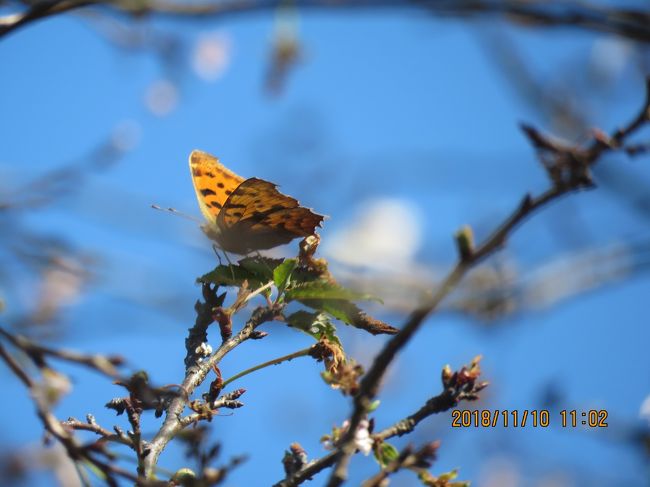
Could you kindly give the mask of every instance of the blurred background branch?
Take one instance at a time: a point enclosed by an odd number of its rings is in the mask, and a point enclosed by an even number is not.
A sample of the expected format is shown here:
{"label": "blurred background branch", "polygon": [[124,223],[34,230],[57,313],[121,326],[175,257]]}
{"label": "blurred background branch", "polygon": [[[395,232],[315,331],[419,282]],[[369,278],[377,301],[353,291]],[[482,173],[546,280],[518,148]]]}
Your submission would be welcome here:
{"label": "blurred background branch", "polygon": [[[558,2],[519,0],[482,1],[478,0],[422,0],[407,2],[384,0],[341,1],[335,2],[324,0],[300,0],[292,3],[299,9],[349,10],[370,9],[406,9],[420,10],[434,15],[464,17],[493,15],[506,17],[513,21],[531,26],[550,27],[558,26],[571,27],[610,33],[637,41],[650,42],[650,16],[643,10],[628,8],[614,8],[586,2]],[[33,21],[88,6],[104,5],[137,17],[154,14],[178,17],[207,17],[222,18],[233,15],[273,10],[286,4],[282,1],[253,1],[225,0],[212,2],[178,3],[162,0],[149,1],[131,0],[109,3],[97,1],[56,1],[25,2],[23,11],[0,18],[0,37]]]}
{"label": "blurred background branch", "polygon": [[[566,387],[558,407],[586,407],[596,400],[618,410],[616,425],[596,437],[606,450],[614,443],[634,450],[635,458],[647,458],[647,428],[633,419],[650,417],[638,396],[650,390],[643,376],[620,371],[643,370],[646,362],[640,344],[648,337],[638,322],[648,274],[648,131],[643,131],[621,144],[611,127],[630,114],[642,79],[650,69],[650,15],[644,2],[440,1],[299,1],[174,3],[124,0],[119,2],[5,2],[0,7],[0,43],[11,75],[3,79],[5,146],[0,184],[0,284],[7,334],[47,340],[41,349],[58,353],[66,345],[101,349],[81,356],[109,355],[111,349],[137,361],[167,382],[177,381],[182,356],[159,362],[178,353],[179,325],[190,322],[195,290],[185,285],[215,260],[207,244],[183,224],[147,211],[151,202],[166,205],[189,201],[189,180],[181,180],[180,162],[193,147],[211,143],[243,170],[304,191],[300,199],[332,216],[324,228],[322,253],[332,264],[333,274],[348,286],[383,298],[386,306],[372,309],[393,325],[428,298],[433,283],[440,283],[451,256],[450,233],[468,221],[480,242],[528,187],[534,195],[546,185],[545,170],[594,184],[600,189],[552,206],[491,259],[476,266],[438,309],[436,327],[424,326],[401,360],[393,363],[385,378],[385,404],[376,414],[386,424],[413,411],[426,400],[403,390],[426,383],[432,353],[435,364],[485,353],[485,368],[497,392],[488,389],[479,407],[529,406],[541,382]],[[528,444],[509,431],[492,432],[489,445],[456,433],[443,438],[441,465],[462,463],[463,475],[489,486],[538,485],[619,485],[623,478],[638,482],[640,467],[618,448],[608,459],[582,447],[580,436],[567,432],[555,442],[531,433]],[[250,375],[249,402],[263,404],[263,426],[289,423],[285,430],[255,440],[254,459],[292,441],[314,439],[348,413],[309,381],[318,375],[299,372],[284,384]],[[233,453],[250,450],[236,442],[245,426],[260,429],[254,419],[238,415],[188,440],[201,473],[229,475],[237,460],[211,471],[219,449],[211,441],[229,436]],[[28,424],[10,420],[1,469],[9,476],[41,466],[55,470],[70,463],[62,450],[49,461],[40,446],[16,450]],[[69,420],[68,428],[100,436],[82,448],[110,439],[133,444],[129,432],[104,427],[111,419],[98,414],[97,422]],[[111,393],[62,362],[58,388],[79,387],[77,397],[96,398]],[[527,132],[539,150],[541,172],[528,171],[526,142],[512,143],[516,119],[533,120]],[[282,328],[273,328],[263,350],[276,357],[305,346]],[[382,345],[343,329],[341,335],[364,366]],[[419,446],[445,435],[449,427],[441,415],[424,421],[412,440]],[[63,399],[62,406],[79,418],[97,406]],[[255,463],[272,478],[281,476],[279,458]],[[600,151],[598,165],[586,172],[579,162],[593,150]],[[156,429],[144,417],[136,435],[144,438]],[[610,308],[617,322],[598,326]],[[245,367],[234,358],[226,377]],[[117,467],[134,472],[135,466],[118,458]],[[307,480],[314,472],[300,467],[294,473]],[[375,465],[354,479],[374,478]],[[101,135],[93,139],[83,128],[94,126]],[[400,482],[403,463],[395,464],[395,482]],[[545,164],[559,155],[565,157],[559,166]],[[331,466],[336,452],[319,457]],[[561,446],[570,444],[576,453],[561,453]],[[565,477],[548,479],[555,470]]]}

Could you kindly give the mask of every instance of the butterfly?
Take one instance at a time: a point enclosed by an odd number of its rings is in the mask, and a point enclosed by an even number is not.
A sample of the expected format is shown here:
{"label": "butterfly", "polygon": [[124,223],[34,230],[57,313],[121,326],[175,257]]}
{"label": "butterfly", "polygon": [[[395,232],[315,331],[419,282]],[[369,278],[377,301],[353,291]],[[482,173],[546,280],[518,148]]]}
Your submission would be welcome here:
{"label": "butterfly", "polygon": [[300,206],[297,200],[278,191],[276,185],[263,179],[253,178],[245,179],[226,168],[216,157],[195,149],[190,155],[189,162],[192,179],[200,209],[207,221],[201,228],[224,251],[242,255],[258,250],[269,249],[289,242],[294,239],[314,235],[316,227],[320,226],[324,216],[314,213],[310,209]]}

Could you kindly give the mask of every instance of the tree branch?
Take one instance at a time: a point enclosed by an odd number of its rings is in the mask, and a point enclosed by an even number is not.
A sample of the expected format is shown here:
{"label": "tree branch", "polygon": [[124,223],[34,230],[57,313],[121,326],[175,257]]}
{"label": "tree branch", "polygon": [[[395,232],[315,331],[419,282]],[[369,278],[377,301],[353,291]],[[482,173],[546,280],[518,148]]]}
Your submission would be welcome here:
{"label": "tree branch", "polygon": [[120,378],[116,367],[124,364],[124,359],[117,355],[108,356],[100,355],[90,355],[84,354],[71,350],[49,348],[35,343],[23,336],[12,334],[0,327],[0,335],[5,337],[16,347],[20,349],[34,361],[39,366],[43,364],[46,356],[53,357],[65,361],[74,363],[85,366],[114,379]]}
{"label": "tree branch", "polygon": [[144,460],[144,470],[146,479],[152,476],[159,457],[166,446],[173,437],[192,421],[182,420],[182,414],[196,388],[203,382],[210,371],[217,366],[223,357],[236,347],[248,339],[257,327],[281,314],[282,307],[275,307],[257,308],[242,330],[232,337],[224,341],[216,351],[206,360],[197,355],[195,346],[198,340],[205,340],[207,326],[213,321],[212,308],[216,298],[210,298],[205,284],[203,288],[206,304],[197,303],[197,317],[195,325],[191,328],[186,344],[187,351],[186,364],[186,374],[181,387],[182,393],[172,400],[167,410],[163,425],[148,446],[148,452]]}
{"label": "tree branch", "polygon": [[[487,386],[487,382],[477,382],[480,372],[479,363],[480,357],[476,357],[469,366],[462,367],[459,371],[452,373],[448,366],[442,369],[442,378],[443,392],[429,399],[419,410],[378,433],[371,435],[375,444],[395,436],[401,436],[410,432],[424,419],[428,416],[448,410],[454,407],[462,400],[474,400],[478,398],[478,393]],[[325,456],[307,463],[304,467],[288,476],[283,480],[275,484],[274,487],[294,487],[309,479],[319,472],[335,463],[338,457],[338,451],[334,451]]]}
{"label": "tree branch", "polygon": [[68,432],[64,426],[54,415],[50,410],[48,405],[38,392],[34,390],[37,385],[15,359],[8,352],[0,343],[0,356],[27,387],[31,394],[37,415],[48,433],[63,445],[69,458],[74,462],[87,461],[99,470],[105,477],[106,484],[112,487],[118,487],[116,476],[124,478],[137,484],[140,480],[137,476],[97,457],[97,450],[91,446],[87,447],[79,444],[73,435]]}
{"label": "tree branch", "polygon": [[[596,138],[586,149],[578,147],[572,148],[554,147],[553,158],[553,165],[545,164],[554,186],[537,197],[525,196],[513,213],[475,250],[470,251],[460,258],[446,278],[426,304],[414,311],[400,332],[389,340],[375,359],[370,369],[361,381],[359,392],[354,401],[348,429],[339,443],[336,465],[327,483],[328,487],[337,487],[345,481],[350,458],[355,452],[354,435],[361,421],[366,415],[369,407],[377,394],[380,382],[387,369],[397,354],[421,327],[426,317],[436,309],[441,302],[455,287],[471,268],[503,246],[507,238],[523,220],[545,205],[567,194],[590,186],[588,170],[604,153],[620,146],[624,139],[649,121],[650,113],[650,77],[646,82],[646,97],[642,108],[637,116],[623,128],[616,131],[609,139],[615,143],[605,143],[602,138]],[[526,130],[541,158],[548,155],[550,141],[536,131],[531,135],[531,129]]]}

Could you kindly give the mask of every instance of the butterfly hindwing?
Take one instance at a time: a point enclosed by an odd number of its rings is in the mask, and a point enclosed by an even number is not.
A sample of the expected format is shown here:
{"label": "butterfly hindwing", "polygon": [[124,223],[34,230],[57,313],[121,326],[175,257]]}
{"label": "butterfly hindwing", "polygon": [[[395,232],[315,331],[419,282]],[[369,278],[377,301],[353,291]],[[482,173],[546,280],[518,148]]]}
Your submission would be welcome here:
{"label": "butterfly hindwing", "polygon": [[260,221],[255,222],[251,224],[251,231],[260,231],[265,228],[283,229],[291,233],[295,236],[305,236],[312,235],[323,219],[323,216],[313,213],[310,209],[303,207],[294,207],[296,208],[275,209],[262,217]]}
{"label": "butterfly hindwing", "polygon": [[219,218],[219,223],[226,227],[231,227],[238,222],[243,220],[254,219],[259,220],[261,216],[280,209],[290,208],[294,208],[298,206],[297,200],[281,193],[276,189],[276,185],[267,181],[256,178],[249,178],[239,185],[233,193],[228,199]]}
{"label": "butterfly hindwing", "polygon": [[247,247],[246,251],[271,248],[288,242],[297,237],[303,237],[313,234],[323,217],[314,213],[309,209],[300,206],[297,200],[278,191],[275,184],[256,178],[250,178],[241,183],[227,200],[217,220],[217,226],[221,228],[222,235],[228,239],[222,243],[232,246],[238,245]]}

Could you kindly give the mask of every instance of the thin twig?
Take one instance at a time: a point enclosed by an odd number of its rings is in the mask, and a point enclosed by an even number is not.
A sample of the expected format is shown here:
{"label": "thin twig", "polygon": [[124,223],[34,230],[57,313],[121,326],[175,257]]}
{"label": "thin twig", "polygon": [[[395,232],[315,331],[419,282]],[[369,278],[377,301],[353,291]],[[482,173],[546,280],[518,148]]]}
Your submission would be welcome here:
{"label": "thin twig", "polygon": [[245,299],[244,299],[242,304],[246,303],[252,299],[254,297],[262,293],[273,286],[274,282],[273,281],[269,281],[269,282],[260,287],[246,295]]}
{"label": "thin twig", "polygon": [[7,353],[5,348],[0,343],[0,357],[8,364],[11,369],[23,382],[31,392],[37,415],[46,430],[64,447],[69,458],[76,462],[86,461],[95,466],[105,477],[106,483],[111,487],[118,487],[116,475],[135,483],[139,482],[138,476],[97,458],[92,450],[79,444],[74,437],[66,430],[61,422],[56,418],[40,395],[34,392],[35,383],[21,366]]}
{"label": "thin twig", "polygon": [[[236,399],[245,392],[245,389],[240,389],[220,397],[216,400],[209,404],[209,417],[212,417],[217,410],[221,408],[235,409],[244,405]],[[202,419],[205,419],[207,415],[203,412],[196,412],[179,419],[179,423],[181,424],[181,428],[185,428],[190,425],[197,422]]]}
{"label": "thin twig", "polygon": [[309,354],[313,347],[311,346],[309,347],[287,355],[273,359],[250,368],[243,371],[231,377],[223,382],[222,388],[224,388],[231,383],[251,373],[269,366],[276,365],[286,361],[290,361],[296,358],[309,355]]}
{"label": "thin twig", "polygon": [[118,443],[134,448],[133,441],[126,435],[122,434],[118,434],[112,431],[105,429],[95,422],[83,422],[74,418],[70,418],[62,423],[63,426],[79,431],[86,431],[94,433],[101,437],[98,441],[109,441]]}
{"label": "thin twig", "polygon": [[389,427],[371,436],[377,441],[382,441],[397,436],[402,436],[413,431],[418,424],[423,420],[432,415],[447,411],[456,406],[463,398],[463,393],[455,392],[448,389],[442,393],[429,399],[419,410]]}

